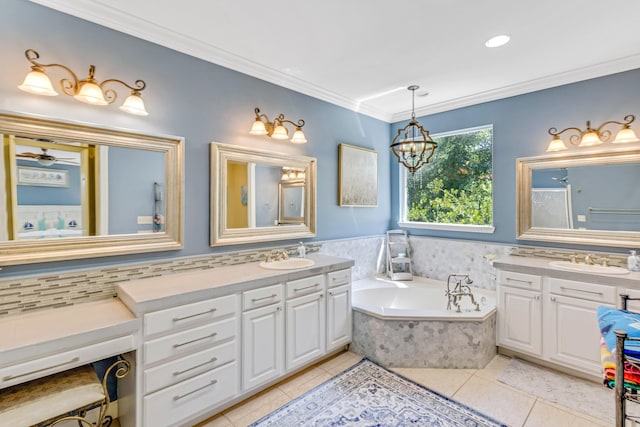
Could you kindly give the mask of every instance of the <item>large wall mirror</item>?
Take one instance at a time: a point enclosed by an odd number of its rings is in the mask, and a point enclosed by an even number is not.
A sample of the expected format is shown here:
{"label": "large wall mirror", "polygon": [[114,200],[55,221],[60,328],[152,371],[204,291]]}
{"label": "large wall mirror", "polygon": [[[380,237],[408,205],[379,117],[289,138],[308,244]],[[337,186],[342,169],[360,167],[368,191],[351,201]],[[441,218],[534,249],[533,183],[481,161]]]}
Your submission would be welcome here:
{"label": "large wall mirror", "polygon": [[517,160],[517,239],[604,246],[635,248],[640,247],[640,174],[640,148],[603,152],[521,158]]}
{"label": "large wall mirror", "polygon": [[0,176],[6,196],[0,199],[0,265],[9,265],[178,249],[182,248],[182,139],[137,133],[0,113],[0,131],[3,147],[0,154],[4,172]]}
{"label": "large wall mirror", "polygon": [[213,142],[211,146],[211,246],[312,237],[316,235],[316,160],[310,157],[276,153],[267,151]]}

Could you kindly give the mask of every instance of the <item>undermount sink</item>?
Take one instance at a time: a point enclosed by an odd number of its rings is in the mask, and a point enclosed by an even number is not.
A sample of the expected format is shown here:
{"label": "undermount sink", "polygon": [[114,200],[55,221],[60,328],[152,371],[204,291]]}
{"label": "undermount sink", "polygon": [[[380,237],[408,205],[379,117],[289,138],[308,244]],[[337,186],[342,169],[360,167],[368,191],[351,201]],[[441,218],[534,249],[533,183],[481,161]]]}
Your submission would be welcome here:
{"label": "undermount sink", "polygon": [[258,265],[262,268],[276,270],[286,270],[303,268],[311,266],[315,263],[312,259],[304,258],[288,258],[290,259],[275,261],[268,261],[270,262],[263,261]]}
{"label": "undermount sink", "polygon": [[593,265],[581,263],[573,263],[569,261],[551,261],[549,264],[550,266],[565,270],[571,271],[592,273],[599,274],[620,275],[624,275],[629,273],[628,269],[612,266]]}

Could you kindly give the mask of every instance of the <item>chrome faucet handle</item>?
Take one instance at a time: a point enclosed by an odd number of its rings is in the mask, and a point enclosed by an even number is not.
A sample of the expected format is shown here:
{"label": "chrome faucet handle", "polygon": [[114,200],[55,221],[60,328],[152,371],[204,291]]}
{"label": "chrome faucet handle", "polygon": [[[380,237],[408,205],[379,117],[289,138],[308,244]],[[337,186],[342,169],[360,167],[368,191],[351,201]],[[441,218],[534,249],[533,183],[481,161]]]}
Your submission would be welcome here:
{"label": "chrome faucet handle", "polygon": [[265,262],[268,263],[273,261],[272,258],[273,257],[269,254],[267,254],[265,258]]}
{"label": "chrome faucet handle", "polygon": [[602,266],[604,267],[608,267],[609,265],[609,259],[608,257],[604,257],[602,261]]}

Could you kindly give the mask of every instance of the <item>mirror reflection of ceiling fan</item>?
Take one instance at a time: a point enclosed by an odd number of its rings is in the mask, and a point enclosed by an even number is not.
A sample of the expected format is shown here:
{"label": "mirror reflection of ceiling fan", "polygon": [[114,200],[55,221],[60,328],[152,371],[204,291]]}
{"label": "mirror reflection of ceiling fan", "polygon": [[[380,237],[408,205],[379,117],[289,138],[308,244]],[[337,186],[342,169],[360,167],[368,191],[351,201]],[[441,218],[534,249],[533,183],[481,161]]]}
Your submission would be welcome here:
{"label": "mirror reflection of ceiling fan", "polygon": [[47,148],[41,148],[41,153],[26,152],[20,153],[16,153],[16,157],[21,158],[29,159],[33,159],[42,166],[47,167],[59,161],[70,164],[79,165],[78,158],[67,158],[57,157],[49,153]]}

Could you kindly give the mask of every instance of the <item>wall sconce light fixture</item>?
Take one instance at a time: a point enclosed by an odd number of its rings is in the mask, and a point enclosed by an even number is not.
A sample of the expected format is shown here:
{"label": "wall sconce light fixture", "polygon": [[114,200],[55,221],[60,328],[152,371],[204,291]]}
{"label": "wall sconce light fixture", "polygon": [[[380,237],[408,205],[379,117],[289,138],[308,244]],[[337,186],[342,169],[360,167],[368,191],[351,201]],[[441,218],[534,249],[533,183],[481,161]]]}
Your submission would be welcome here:
{"label": "wall sconce light fixture", "polygon": [[398,130],[397,134],[393,139],[390,147],[393,153],[401,164],[403,165],[413,174],[424,165],[428,163],[430,159],[433,155],[437,145],[430,136],[428,131],[423,128],[415,118],[415,91],[420,87],[416,85],[412,85],[406,88],[412,92],[412,110],[411,119],[407,125]]}
{"label": "wall sconce light fixture", "polygon": [[283,167],[282,170],[281,182],[304,182],[306,175],[304,169],[300,169]]}
{"label": "wall sconce light fixture", "polygon": [[614,124],[622,126],[612,143],[628,143],[640,141],[630,125],[635,119],[635,115],[626,115],[623,122],[613,121],[609,121],[605,122],[596,129],[591,128],[591,123],[587,120],[585,131],[575,127],[569,127],[560,131],[555,128],[550,128],[548,132],[553,138],[546,151],[549,152],[567,150],[568,148],[564,141],[559,137],[562,133],[570,131],[575,132],[569,138],[569,143],[581,147],[587,147],[601,144],[610,140],[612,133],[610,130],[604,129],[607,125]]}
{"label": "wall sconce light fixture", "polygon": [[62,64],[43,64],[37,61],[41,55],[33,49],[29,49],[24,52],[27,59],[32,65],[31,70],[18,88],[30,93],[47,96],[57,96],[58,92],[53,88],[51,81],[45,72],[46,68],[52,67],[61,68],[69,74],[70,78],[64,78],[60,80],[60,87],[65,94],[73,97],[79,101],[93,105],[107,105],[113,103],[117,98],[117,93],[111,88],[104,88],[107,84],[116,83],[124,85],[131,92],[119,109],[132,114],[144,116],[148,115],[141,97],[141,92],[146,88],[146,83],[142,80],[136,80],[133,86],[116,79],[109,79],[99,82],[94,78],[95,66],[90,65],[88,78],[80,81],[72,70]]}
{"label": "wall sconce light fixture", "polygon": [[273,122],[270,122],[268,117],[264,114],[260,114],[260,109],[256,107],[254,110],[256,118],[249,133],[253,135],[267,135],[275,139],[284,140],[289,138],[287,129],[284,125],[284,123],[288,123],[296,127],[290,142],[300,144],[307,143],[305,136],[301,129],[305,124],[305,120],[299,119],[297,123],[286,119],[284,115],[280,114],[275,118]]}

